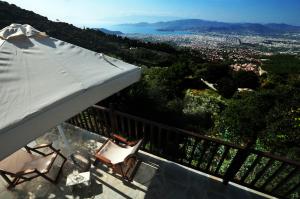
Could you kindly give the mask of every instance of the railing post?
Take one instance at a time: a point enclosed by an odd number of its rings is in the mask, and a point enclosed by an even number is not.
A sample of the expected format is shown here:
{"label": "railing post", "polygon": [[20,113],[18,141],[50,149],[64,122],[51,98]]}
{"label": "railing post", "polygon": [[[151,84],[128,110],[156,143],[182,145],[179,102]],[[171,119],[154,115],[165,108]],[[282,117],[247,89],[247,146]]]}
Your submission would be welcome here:
{"label": "railing post", "polygon": [[244,149],[238,149],[238,151],[231,163],[225,174],[223,178],[223,184],[227,185],[233,178],[234,180],[234,178],[236,174],[240,169],[250,154],[250,150],[253,146],[255,142],[256,141],[252,141],[251,143],[250,141]]}
{"label": "railing post", "polygon": [[111,124],[111,134],[113,133],[117,133],[115,132],[116,130],[116,126],[117,122],[115,112],[114,106],[111,102],[109,105],[109,112]]}

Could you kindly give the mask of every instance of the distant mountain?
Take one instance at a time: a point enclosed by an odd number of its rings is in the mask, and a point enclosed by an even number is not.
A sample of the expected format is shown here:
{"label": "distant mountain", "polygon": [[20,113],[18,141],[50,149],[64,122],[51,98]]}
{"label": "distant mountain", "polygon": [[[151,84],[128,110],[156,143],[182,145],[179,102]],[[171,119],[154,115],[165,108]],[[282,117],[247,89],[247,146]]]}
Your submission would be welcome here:
{"label": "distant mountain", "polygon": [[98,30],[107,34],[114,35],[121,35],[125,34],[120,31],[113,31],[103,28],[100,28],[95,30]]}
{"label": "distant mountain", "polygon": [[117,26],[133,26],[140,27],[151,26],[157,23],[140,22],[138,23],[130,23],[120,24]]}
{"label": "distant mountain", "polygon": [[181,31],[204,32],[212,32],[227,33],[250,34],[279,34],[295,32],[300,33],[300,26],[294,26],[286,24],[280,24],[272,23],[268,24],[250,23],[229,23],[203,20],[199,19],[185,19],[181,20],[177,20],[164,22],[148,23],[144,22],[135,24],[122,24],[127,25],[139,27],[152,27],[160,31]]}

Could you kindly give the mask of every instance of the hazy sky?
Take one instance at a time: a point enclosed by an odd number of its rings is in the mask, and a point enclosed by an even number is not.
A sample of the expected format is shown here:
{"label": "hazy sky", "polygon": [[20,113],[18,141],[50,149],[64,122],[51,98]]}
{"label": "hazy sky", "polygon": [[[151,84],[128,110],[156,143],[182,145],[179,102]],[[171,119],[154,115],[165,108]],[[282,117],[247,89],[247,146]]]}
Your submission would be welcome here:
{"label": "hazy sky", "polygon": [[300,25],[300,0],[6,0],[9,2],[26,9],[30,10],[47,17],[52,20],[58,20],[72,23],[79,26],[100,27],[104,25],[133,22],[139,22],[146,21],[151,22],[187,18],[196,18],[229,22],[255,22],[266,23],[270,22],[283,23],[287,23],[296,25]]}

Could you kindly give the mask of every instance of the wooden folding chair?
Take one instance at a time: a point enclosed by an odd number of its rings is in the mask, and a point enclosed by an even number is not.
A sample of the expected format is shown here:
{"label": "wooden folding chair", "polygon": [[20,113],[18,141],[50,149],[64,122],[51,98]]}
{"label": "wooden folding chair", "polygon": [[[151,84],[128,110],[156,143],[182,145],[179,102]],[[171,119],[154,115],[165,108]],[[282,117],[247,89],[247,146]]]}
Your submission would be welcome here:
{"label": "wooden folding chair", "polygon": [[135,141],[129,142],[124,138],[116,134],[112,134],[112,138],[107,140],[101,147],[101,148],[96,151],[96,161],[99,161],[104,164],[111,168],[112,168],[113,172],[120,174],[124,180],[132,181],[133,178],[138,165],[139,165],[139,161],[136,155],[142,143],[143,139]]}
{"label": "wooden folding chair", "polygon": [[[61,154],[60,151],[52,147],[52,143],[50,144],[45,144],[34,147],[33,148],[26,146],[25,149],[21,149],[4,159],[0,161],[0,174],[8,184],[8,190],[23,182],[28,181],[40,176],[43,177],[53,183],[57,182],[58,177],[61,172],[63,166],[66,161],[66,157]],[[47,175],[52,167],[54,162],[59,155],[63,160],[59,170],[54,180]],[[47,148],[51,150],[51,152],[47,154],[39,150]]]}

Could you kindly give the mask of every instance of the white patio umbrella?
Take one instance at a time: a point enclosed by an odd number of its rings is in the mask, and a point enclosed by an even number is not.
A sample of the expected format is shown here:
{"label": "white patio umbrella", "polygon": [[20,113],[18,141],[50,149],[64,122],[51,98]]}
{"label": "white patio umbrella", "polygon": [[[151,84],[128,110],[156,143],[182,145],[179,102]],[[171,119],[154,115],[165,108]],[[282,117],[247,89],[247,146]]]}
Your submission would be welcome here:
{"label": "white patio umbrella", "polygon": [[43,134],[51,128],[59,124],[101,100],[117,92],[139,80],[141,73],[140,68],[113,58],[52,38],[28,25],[13,24],[0,31],[0,160],[12,153]]}

